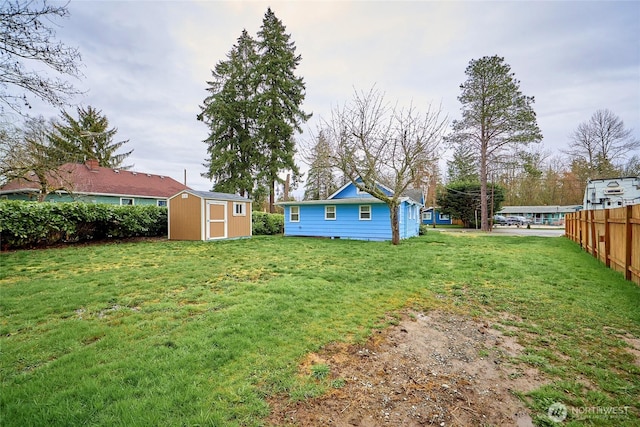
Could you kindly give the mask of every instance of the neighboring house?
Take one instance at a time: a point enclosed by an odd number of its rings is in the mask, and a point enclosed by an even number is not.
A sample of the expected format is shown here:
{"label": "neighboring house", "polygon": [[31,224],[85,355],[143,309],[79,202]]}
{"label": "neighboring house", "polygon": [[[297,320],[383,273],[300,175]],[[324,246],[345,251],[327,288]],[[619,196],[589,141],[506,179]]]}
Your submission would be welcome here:
{"label": "neighboring house", "polygon": [[435,225],[452,225],[453,223],[450,215],[441,213],[439,208],[435,207],[429,207],[422,210],[422,224],[427,225],[433,225],[435,222]]}
{"label": "neighboring house", "polygon": [[[277,203],[284,207],[284,236],[303,236],[383,241],[392,239],[392,235],[389,208],[385,203],[365,192],[361,192],[353,183],[348,183],[339,189],[325,200],[291,201]],[[401,239],[418,236],[420,220],[420,210],[422,206],[422,191],[413,191],[400,199],[399,214],[399,230]],[[388,195],[393,195],[391,190],[379,184],[378,187]]]}
{"label": "neighboring house", "polygon": [[506,206],[496,213],[499,215],[507,216],[521,216],[530,219],[532,224],[547,225],[563,225],[564,221],[565,215],[569,213],[573,213],[581,209],[582,205],[569,205],[565,206]]}
{"label": "neighboring house", "polygon": [[583,202],[584,210],[595,210],[621,207],[631,205],[640,204],[640,177],[619,177],[621,178],[601,179],[589,180],[586,187]]}
{"label": "neighboring house", "polygon": [[[45,201],[54,202],[80,201],[90,203],[101,203],[127,205],[149,205],[166,206],[168,198],[183,190],[190,188],[167,176],[99,167],[97,160],[90,160],[84,163],[68,163],[59,167],[55,174],[50,175],[50,183],[56,188],[64,188],[65,190],[54,191],[46,196]],[[40,189],[37,184],[26,179],[17,179],[8,183],[0,189],[0,197],[8,199],[21,200],[37,200]]]}
{"label": "neighboring house", "polygon": [[168,209],[168,239],[173,240],[207,240],[248,237],[252,236],[252,200],[237,195],[224,193],[188,190],[184,190],[169,198]]}

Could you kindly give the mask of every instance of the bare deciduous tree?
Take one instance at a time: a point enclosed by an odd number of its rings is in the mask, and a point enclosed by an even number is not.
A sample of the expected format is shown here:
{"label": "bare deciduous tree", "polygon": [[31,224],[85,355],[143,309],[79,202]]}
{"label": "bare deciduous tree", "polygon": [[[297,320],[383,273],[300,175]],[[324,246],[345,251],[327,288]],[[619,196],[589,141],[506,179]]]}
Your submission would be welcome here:
{"label": "bare deciduous tree", "polygon": [[51,123],[47,123],[43,117],[25,119],[24,129],[19,129],[9,124],[3,123],[0,133],[0,183],[3,185],[15,180],[29,183],[31,188],[37,189],[38,201],[44,201],[47,195],[55,191],[62,191],[73,193],[71,172],[60,168],[59,156],[55,154],[56,148],[50,145],[49,137],[52,127]]}
{"label": "bare deciduous tree", "polygon": [[606,109],[596,111],[589,120],[580,124],[572,134],[569,144],[569,149],[564,151],[575,161],[585,165],[591,179],[611,177],[610,175],[619,173],[622,167],[616,163],[622,163],[631,152],[640,149],[640,140],[634,138],[631,129],[625,129],[624,122],[610,110]]}
{"label": "bare deciduous tree", "polygon": [[[404,109],[390,106],[384,99],[384,95],[374,88],[367,92],[355,92],[353,100],[342,107],[333,108],[331,119],[325,122],[326,137],[332,145],[335,166],[359,189],[386,203],[389,208],[393,244],[398,244],[400,239],[398,219],[398,209],[405,192],[416,179],[418,173],[426,169],[425,165],[435,162],[447,123],[446,117],[441,117],[441,109],[429,108],[425,114],[420,114],[413,105]],[[391,194],[387,194],[381,184],[391,190]]]}
{"label": "bare deciduous tree", "polygon": [[54,40],[55,33],[50,24],[57,18],[68,17],[67,5],[49,5],[46,0],[37,1],[15,0],[1,0],[0,9],[0,102],[0,112],[6,106],[19,113],[24,105],[30,108],[27,92],[55,106],[60,106],[68,102],[71,97],[79,93],[72,84],[56,76],[51,76],[36,67],[43,65],[56,74],[77,77],[81,76],[79,68],[80,54],[77,49]]}

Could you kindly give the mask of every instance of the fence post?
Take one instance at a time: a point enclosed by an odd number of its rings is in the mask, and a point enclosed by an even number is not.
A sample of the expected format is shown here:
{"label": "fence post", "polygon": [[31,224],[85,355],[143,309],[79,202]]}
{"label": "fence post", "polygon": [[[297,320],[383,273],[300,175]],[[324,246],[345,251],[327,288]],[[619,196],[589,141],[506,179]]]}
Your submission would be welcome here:
{"label": "fence post", "polygon": [[626,206],[625,225],[625,239],[624,243],[625,247],[624,262],[624,271],[625,279],[630,280],[632,279],[631,265],[632,245],[632,225],[631,221],[632,215],[632,205]]}
{"label": "fence post", "polygon": [[589,212],[590,224],[589,228],[590,234],[589,232],[591,244],[591,252],[593,256],[597,258],[598,257],[598,253],[596,239],[596,233],[595,214],[595,210],[590,210]]}
{"label": "fence post", "polygon": [[610,251],[610,235],[609,214],[610,210],[605,208],[604,213],[605,232],[604,237],[604,253],[605,263],[608,268],[610,268],[611,264],[609,255]]}

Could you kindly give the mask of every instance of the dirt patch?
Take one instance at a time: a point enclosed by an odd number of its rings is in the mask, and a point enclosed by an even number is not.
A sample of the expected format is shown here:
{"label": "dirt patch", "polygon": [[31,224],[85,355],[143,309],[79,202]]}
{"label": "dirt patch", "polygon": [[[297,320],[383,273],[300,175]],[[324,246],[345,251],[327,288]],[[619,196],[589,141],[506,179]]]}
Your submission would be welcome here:
{"label": "dirt patch", "polygon": [[329,365],[331,378],[337,386],[324,396],[292,403],[286,395],[269,400],[273,411],[268,421],[271,425],[304,427],[321,425],[344,426],[421,426],[425,425],[448,426],[486,425],[503,426],[532,426],[532,420],[524,404],[514,395],[514,391],[526,392],[540,387],[545,380],[538,371],[523,364],[512,364],[512,358],[521,354],[522,348],[513,337],[505,336],[487,323],[443,312],[431,312],[425,315],[416,313],[405,315],[399,324],[375,333],[364,346],[333,344],[316,354],[310,354],[300,366],[302,375],[312,375],[312,366],[322,364]]}

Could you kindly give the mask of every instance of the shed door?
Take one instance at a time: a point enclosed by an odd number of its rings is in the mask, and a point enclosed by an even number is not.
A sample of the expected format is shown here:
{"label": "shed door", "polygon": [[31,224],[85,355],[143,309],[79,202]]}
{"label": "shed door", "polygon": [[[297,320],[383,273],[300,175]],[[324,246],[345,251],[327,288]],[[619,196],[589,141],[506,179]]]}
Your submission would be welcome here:
{"label": "shed door", "polygon": [[227,209],[226,202],[222,201],[207,201],[206,232],[206,239],[218,239],[227,237],[227,224],[226,213]]}

